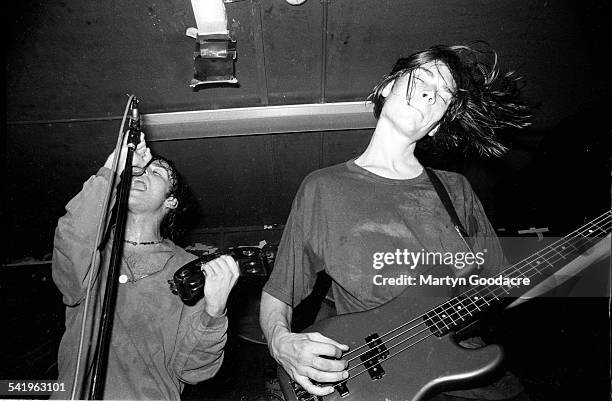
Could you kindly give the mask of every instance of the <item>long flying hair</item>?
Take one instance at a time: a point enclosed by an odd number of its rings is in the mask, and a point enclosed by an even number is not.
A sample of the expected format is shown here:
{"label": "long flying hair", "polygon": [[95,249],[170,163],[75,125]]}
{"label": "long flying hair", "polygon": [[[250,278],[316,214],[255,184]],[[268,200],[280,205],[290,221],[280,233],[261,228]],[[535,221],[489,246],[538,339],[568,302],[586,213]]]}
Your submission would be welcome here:
{"label": "long flying hair", "polygon": [[384,77],[373,89],[368,98],[374,105],[374,115],[378,120],[386,99],[382,93],[387,84],[406,74],[411,74],[417,69],[430,62],[445,64],[449,69],[456,85],[456,90],[445,113],[439,123],[438,132],[432,137],[426,136],[419,142],[427,142],[447,148],[464,146],[466,150],[470,148],[485,156],[499,156],[508,149],[498,140],[497,131],[503,128],[523,128],[530,125],[529,119],[531,115],[528,108],[523,103],[520,97],[519,77],[513,72],[500,74],[496,52],[483,42],[478,42],[484,49],[477,49],[473,46],[461,45],[450,46],[438,45],[397,60],[391,72]]}

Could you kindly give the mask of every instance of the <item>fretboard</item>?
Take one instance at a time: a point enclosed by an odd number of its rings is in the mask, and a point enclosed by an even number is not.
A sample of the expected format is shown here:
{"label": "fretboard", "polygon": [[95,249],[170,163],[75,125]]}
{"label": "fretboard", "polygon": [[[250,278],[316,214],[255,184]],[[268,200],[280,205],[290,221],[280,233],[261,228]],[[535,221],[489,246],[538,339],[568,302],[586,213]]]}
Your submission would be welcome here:
{"label": "fretboard", "polygon": [[[531,286],[551,275],[593,246],[612,231],[612,211],[608,211],[548,246],[509,267],[498,274],[505,278],[529,279]],[[477,285],[431,310],[424,315],[424,320],[435,335],[442,336],[461,327],[474,320],[484,312],[499,304],[502,299],[507,299],[514,296],[514,291],[520,288],[525,291],[524,285],[494,285]]]}

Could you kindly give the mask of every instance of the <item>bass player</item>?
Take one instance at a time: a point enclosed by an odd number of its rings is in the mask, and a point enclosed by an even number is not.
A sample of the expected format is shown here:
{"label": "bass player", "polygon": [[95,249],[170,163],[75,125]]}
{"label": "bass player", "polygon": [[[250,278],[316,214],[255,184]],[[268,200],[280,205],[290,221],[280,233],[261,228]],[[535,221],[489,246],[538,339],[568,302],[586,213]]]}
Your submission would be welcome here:
{"label": "bass player", "polygon": [[[360,156],[349,161],[313,172],[305,178],[296,195],[282,238],[272,274],[262,293],[260,321],[272,355],[294,381],[311,394],[322,396],[335,391],[329,384],[348,378],[347,363],[342,357],[349,347],[317,333],[298,334],[291,331],[292,311],[312,290],[319,272],[325,271],[332,279],[329,295],[338,314],[369,310],[387,302],[406,289],[407,285],[389,285],[390,281],[373,280],[376,275],[386,278],[415,276],[438,267],[414,265],[415,256],[435,253],[465,256],[469,252],[483,254],[483,263],[478,264],[473,257],[469,264],[460,267],[451,263],[449,269],[457,278],[473,274],[492,275],[506,263],[499,242],[478,198],[462,175],[453,172],[426,170],[414,154],[418,147],[426,151],[444,146],[470,148],[485,156],[499,156],[505,149],[496,136],[500,128],[521,128],[528,125],[528,111],[518,98],[517,78],[511,73],[500,74],[494,51],[486,53],[494,58],[484,61],[484,53],[470,46],[456,46],[435,46],[398,60],[390,73],[377,84],[370,95],[377,123],[368,146]],[[446,400],[460,400],[459,396],[483,399],[520,399],[521,387],[517,380],[506,376],[505,391],[483,390],[484,397],[477,390],[439,396]],[[434,174],[442,182],[467,233],[463,236],[456,230],[431,181],[429,174]]]}

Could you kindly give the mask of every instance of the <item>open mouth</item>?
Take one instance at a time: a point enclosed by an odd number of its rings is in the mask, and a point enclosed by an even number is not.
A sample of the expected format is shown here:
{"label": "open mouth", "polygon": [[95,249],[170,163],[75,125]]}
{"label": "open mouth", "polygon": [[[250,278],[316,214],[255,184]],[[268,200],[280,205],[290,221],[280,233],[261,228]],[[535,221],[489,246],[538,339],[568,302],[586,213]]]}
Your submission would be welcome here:
{"label": "open mouth", "polygon": [[138,178],[134,178],[132,181],[131,189],[135,190],[144,191],[147,189],[147,185],[146,184],[142,179]]}

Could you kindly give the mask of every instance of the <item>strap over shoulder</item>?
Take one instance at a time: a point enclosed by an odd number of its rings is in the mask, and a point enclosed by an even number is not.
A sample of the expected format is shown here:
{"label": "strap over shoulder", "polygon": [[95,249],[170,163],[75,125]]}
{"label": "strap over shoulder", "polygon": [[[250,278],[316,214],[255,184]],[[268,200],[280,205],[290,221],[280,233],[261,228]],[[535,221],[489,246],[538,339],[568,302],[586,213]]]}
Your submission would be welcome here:
{"label": "strap over shoulder", "polygon": [[440,179],[434,170],[428,167],[425,167],[425,170],[436,191],[438,195],[449,215],[455,227],[458,232],[465,240],[469,240],[469,235],[465,229],[461,221],[458,216],[447,191]]}

